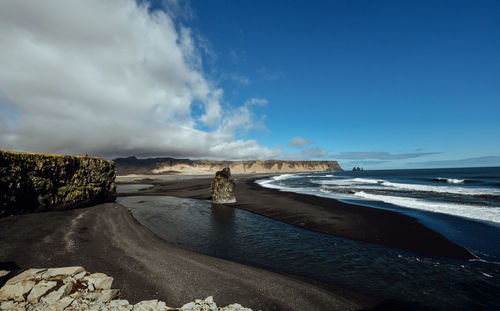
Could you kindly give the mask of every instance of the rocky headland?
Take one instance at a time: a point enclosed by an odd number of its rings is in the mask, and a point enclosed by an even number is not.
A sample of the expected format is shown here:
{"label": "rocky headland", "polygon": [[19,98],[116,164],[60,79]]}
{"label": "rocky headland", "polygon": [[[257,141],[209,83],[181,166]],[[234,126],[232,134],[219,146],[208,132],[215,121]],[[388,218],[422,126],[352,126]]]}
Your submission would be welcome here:
{"label": "rocky headland", "polygon": [[168,307],[166,303],[157,299],[137,302],[131,305],[128,300],[120,299],[120,290],[111,288],[114,278],[102,273],[89,273],[82,267],[76,266],[68,267],[44,269],[29,269],[8,280],[0,290],[0,310],[55,310],[77,311],[84,310],[115,311],[164,311],[169,310],[192,311],[204,310],[209,311],[252,311],[250,308],[245,308],[238,304],[232,304],[225,307],[218,307],[211,296],[203,300],[196,300],[177,308]]}
{"label": "rocky headland", "polygon": [[74,208],[93,205],[101,203],[114,201],[116,197],[115,182],[116,170],[113,162],[97,158],[85,156],[76,156],[37,154],[6,151],[0,151],[0,216],[27,212]]}
{"label": "rocky headland", "polygon": [[322,171],[342,171],[337,161],[298,161],[276,160],[228,161],[197,160],[183,159],[177,159],[168,157],[158,158],[139,159],[135,157],[129,157],[127,158],[118,158],[114,160],[116,164],[118,175],[139,174],[174,174],[197,175],[214,174],[225,167],[229,167],[234,175],[235,174],[283,173],[313,172]]}

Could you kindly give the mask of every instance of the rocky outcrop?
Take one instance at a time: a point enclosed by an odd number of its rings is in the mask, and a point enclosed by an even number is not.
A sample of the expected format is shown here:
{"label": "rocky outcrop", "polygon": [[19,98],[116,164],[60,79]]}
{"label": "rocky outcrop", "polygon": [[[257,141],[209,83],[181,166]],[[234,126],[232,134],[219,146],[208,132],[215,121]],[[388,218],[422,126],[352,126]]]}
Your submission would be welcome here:
{"label": "rocky outcrop", "polygon": [[219,309],[211,297],[188,303],[179,308],[168,307],[165,302],[154,300],[142,301],[131,305],[127,300],[119,299],[120,293],[119,289],[111,289],[113,278],[101,273],[89,273],[81,267],[64,267],[62,268],[40,269],[29,269],[10,279],[6,283],[0,290],[0,310],[57,310],[78,311],[82,310],[119,311],[164,311],[169,310],[196,311],[200,310],[213,311],[252,311],[251,309],[245,308],[238,304],[233,304]]}
{"label": "rocky outcrop", "polygon": [[25,212],[73,208],[101,203],[114,201],[116,197],[115,182],[116,169],[113,162],[97,158],[85,156],[71,156],[21,153],[0,150],[0,216]]}
{"label": "rocky outcrop", "polygon": [[235,203],[236,199],[234,191],[235,189],[235,183],[231,176],[231,172],[229,167],[226,167],[221,170],[216,172],[216,175],[211,184],[212,203],[222,204],[227,203]]}
{"label": "rocky outcrop", "polygon": [[275,173],[290,173],[305,172],[328,171],[342,171],[337,161],[298,161],[276,160],[268,160],[262,161],[258,160],[248,161],[220,161],[198,160],[163,158],[139,159],[135,157],[130,157],[126,158],[119,158],[114,160],[117,166],[118,175],[137,174],[213,174],[225,167],[229,167],[233,174]]}

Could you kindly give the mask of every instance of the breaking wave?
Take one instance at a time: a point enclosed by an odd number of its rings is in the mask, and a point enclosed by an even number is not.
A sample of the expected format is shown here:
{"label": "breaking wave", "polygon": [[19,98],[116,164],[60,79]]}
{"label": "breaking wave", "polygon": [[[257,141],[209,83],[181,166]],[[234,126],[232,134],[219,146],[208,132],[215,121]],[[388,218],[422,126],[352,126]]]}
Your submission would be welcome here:
{"label": "breaking wave", "polygon": [[[500,189],[497,185],[500,178],[476,177],[465,171],[439,172],[434,175],[410,170],[394,172],[388,171],[358,174],[346,172],[330,174],[286,174],[257,181],[261,186],[287,191],[313,195],[354,202],[360,204],[364,201],[371,201],[366,205],[377,206],[377,201],[402,207],[457,216],[489,222],[500,223]],[[379,204],[381,208],[385,208],[383,204]]]}
{"label": "breaking wave", "polygon": [[440,202],[437,202],[414,198],[396,196],[380,195],[367,193],[363,191],[354,192],[354,195],[368,200],[381,201],[387,203],[405,207],[433,212],[446,214],[479,220],[500,223],[500,217],[499,208],[495,207],[481,206]]}
{"label": "breaking wave", "polygon": [[458,184],[468,182],[470,182],[464,179],[445,178],[444,178],[439,177],[437,178],[432,179],[433,181],[441,183],[445,183]]}

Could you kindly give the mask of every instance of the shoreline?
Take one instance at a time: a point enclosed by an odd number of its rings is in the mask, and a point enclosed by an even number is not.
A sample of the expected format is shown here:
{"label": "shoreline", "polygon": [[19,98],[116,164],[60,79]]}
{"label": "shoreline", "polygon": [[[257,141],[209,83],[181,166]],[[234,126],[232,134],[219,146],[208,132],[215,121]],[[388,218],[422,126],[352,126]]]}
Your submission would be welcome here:
{"label": "shoreline", "polygon": [[43,268],[67,266],[83,266],[86,270],[103,272],[115,278],[113,286],[121,289],[123,298],[133,302],[151,299],[158,299],[170,305],[181,305],[192,300],[212,296],[221,305],[238,303],[256,310],[329,310],[333,309],[344,310],[370,309],[385,301],[313,281],[290,276],[184,250],[163,240],[135,220],[125,207],[116,203],[108,203],[91,207],[71,210],[19,215],[0,219],[0,225],[3,229],[0,233],[0,266],[8,265],[18,267],[17,272],[30,268]]}
{"label": "shoreline", "polygon": [[[463,247],[449,240],[442,235],[428,228],[412,217],[395,212],[359,205],[345,203],[334,199],[277,190],[260,186],[254,181],[274,174],[265,175],[235,175],[237,203],[226,205],[238,208],[293,225],[298,227],[360,241],[377,244],[387,247],[401,249],[426,256],[438,256],[461,259],[472,259],[477,258]],[[205,200],[210,198],[209,185],[212,178],[205,178],[201,176],[189,179],[185,178],[181,179],[170,178],[166,180],[153,179],[154,175],[145,180],[137,181],[152,183],[153,187],[126,194],[119,194],[119,196],[139,195],[164,195]]]}
{"label": "shoreline", "polygon": [[[19,215],[0,218],[0,225],[3,229],[0,233],[0,268],[5,265],[18,266],[17,273],[26,268],[69,266],[79,265],[90,271],[101,271],[115,278],[114,287],[122,289],[123,298],[133,302],[149,299],[159,299],[171,305],[181,305],[192,300],[212,296],[221,305],[239,303],[252,309],[299,310],[366,310],[383,308],[414,309],[402,301],[384,300],[309,279],[244,265],[222,259],[191,252],[175,246],[162,239],[138,222],[121,204],[108,203],[91,207],[72,210]],[[425,247],[424,251],[442,250],[446,257],[456,254],[466,257],[467,251],[409,217],[398,213],[344,203],[336,200],[266,188],[259,185],[253,181],[275,174],[235,175],[238,203],[229,205],[303,228],[383,245],[396,242],[406,242],[401,249]],[[208,186],[212,178],[201,176],[180,179],[173,176],[163,180],[147,179],[154,187],[118,196],[166,195],[207,200],[210,195]],[[398,236],[402,231],[412,231],[408,236]],[[395,240],[388,239],[388,234],[397,236]],[[416,227],[406,227],[409,223]]]}

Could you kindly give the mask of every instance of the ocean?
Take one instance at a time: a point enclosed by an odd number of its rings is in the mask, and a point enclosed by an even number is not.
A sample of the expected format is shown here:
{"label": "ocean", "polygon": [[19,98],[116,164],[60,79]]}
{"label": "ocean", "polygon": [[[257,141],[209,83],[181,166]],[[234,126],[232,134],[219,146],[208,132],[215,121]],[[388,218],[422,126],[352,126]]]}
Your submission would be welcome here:
{"label": "ocean", "polygon": [[429,169],[398,170],[348,171],[331,173],[297,174],[287,174],[260,181],[259,184],[265,187],[275,188],[283,190],[311,194],[382,208],[393,208],[387,204],[414,209],[457,216],[487,222],[500,224],[500,167],[490,168]]}
{"label": "ocean", "polygon": [[350,203],[399,212],[414,217],[427,226],[439,232],[451,240],[465,247],[481,259],[500,262],[500,166],[490,168],[466,168],[352,171],[296,174],[285,174],[258,181],[261,186],[271,188],[331,198]]}

